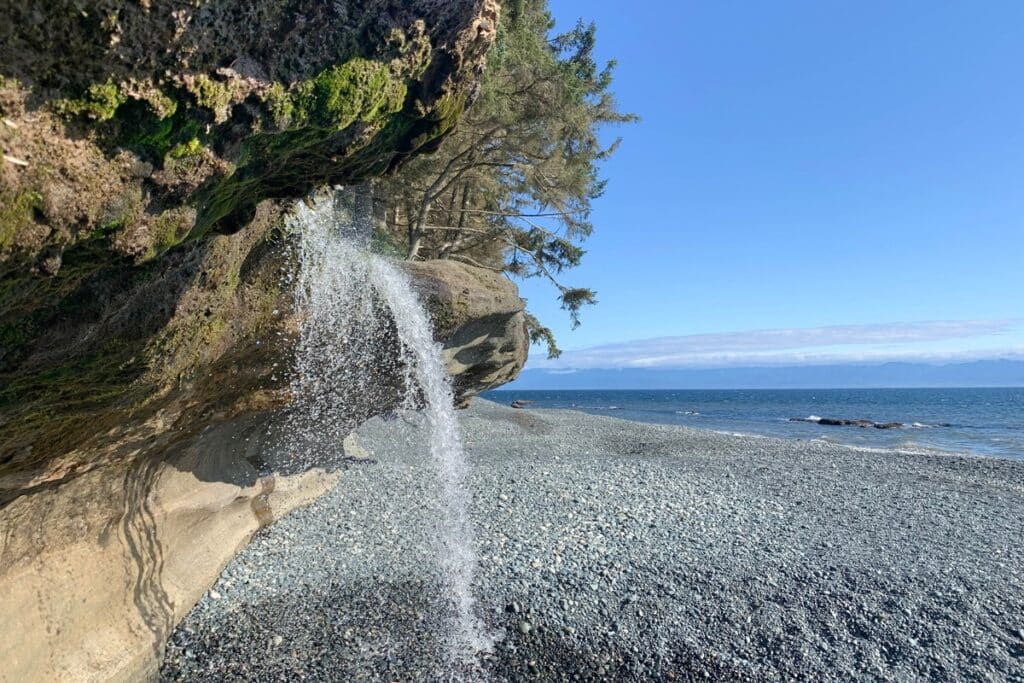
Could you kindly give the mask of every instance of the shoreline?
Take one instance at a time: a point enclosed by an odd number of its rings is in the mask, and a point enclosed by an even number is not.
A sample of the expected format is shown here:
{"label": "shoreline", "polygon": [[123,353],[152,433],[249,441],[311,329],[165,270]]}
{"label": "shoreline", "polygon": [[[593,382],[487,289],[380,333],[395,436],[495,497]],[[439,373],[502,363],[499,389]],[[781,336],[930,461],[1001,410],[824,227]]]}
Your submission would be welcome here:
{"label": "shoreline", "polygon": [[[506,635],[470,680],[703,680],[982,678],[1020,679],[1024,665],[1024,532],[1024,462],[986,457],[878,453],[808,441],[727,436],[694,428],[648,424],[568,410],[519,410],[477,400],[459,417],[473,469],[469,480],[479,568],[474,587],[482,620]],[[438,680],[452,677],[442,655],[448,611],[429,531],[436,511],[433,470],[423,450],[418,416],[406,415],[389,421],[373,419],[356,436],[375,461],[348,468],[333,492],[261,532],[171,636],[162,679],[191,680],[217,672],[229,680],[311,677],[332,680]]]}
{"label": "shoreline", "polygon": [[[528,410],[541,413],[560,412],[571,414],[580,414],[601,419],[615,420],[629,424],[658,426],[728,437],[756,440],[773,440],[785,443],[804,444],[819,444],[824,446],[876,454],[895,454],[907,456],[930,456],[939,457],[992,459],[1017,463],[1024,463],[1024,456],[1017,458],[1002,455],[924,446],[914,447],[882,447],[853,444],[830,440],[825,436],[807,438],[796,436],[783,436],[750,432],[721,430],[708,427],[700,427],[664,422],[647,421],[591,412],[583,408],[538,408],[532,407]],[[488,399],[477,399],[503,407],[507,407],[507,403],[501,403]]]}
{"label": "shoreline", "polygon": [[916,453],[958,454],[1024,461],[1024,431],[1019,416],[1024,394],[1015,389],[823,390],[563,390],[555,391],[498,389],[483,396],[499,404],[523,403],[533,410],[571,409],[591,415],[612,417],[650,424],[664,424],[710,430],[725,434],[804,440],[820,440],[856,448],[894,450]]}

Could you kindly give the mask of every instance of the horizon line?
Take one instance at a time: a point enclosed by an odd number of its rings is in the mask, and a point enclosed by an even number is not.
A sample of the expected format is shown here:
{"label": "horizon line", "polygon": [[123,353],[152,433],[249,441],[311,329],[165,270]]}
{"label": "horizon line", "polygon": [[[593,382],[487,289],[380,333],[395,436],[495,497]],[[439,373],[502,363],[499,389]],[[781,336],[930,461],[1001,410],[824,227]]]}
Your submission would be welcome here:
{"label": "horizon line", "polygon": [[878,368],[890,365],[910,365],[937,368],[996,362],[1024,363],[1024,356],[1017,352],[1009,352],[1009,355],[1001,355],[974,357],[967,356],[960,358],[951,357],[930,359],[926,357],[915,359],[911,357],[873,360],[854,360],[844,361],[838,360],[801,363],[769,363],[742,365],[700,365],[678,366],[608,366],[578,367],[536,367],[524,366],[520,372],[543,372],[550,375],[568,375],[583,372],[610,371],[652,372],[730,370],[758,370],[765,369],[776,370],[837,367],[860,368]]}
{"label": "horizon line", "polygon": [[652,392],[673,391],[806,391],[851,390],[873,391],[886,390],[947,390],[970,389],[1024,389],[1024,384],[1010,385],[974,385],[940,386],[931,385],[919,386],[835,386],[789,387],[691,387],[663,388],[636,387],[564,389],[554,388],[539,389],[535,388],[527,389],[518,389],[509,386],[514,382],[496,388],[487,390],[483,394],[498,392],[504,392],[601,391],[611,392],[620,391],[648,391]]}

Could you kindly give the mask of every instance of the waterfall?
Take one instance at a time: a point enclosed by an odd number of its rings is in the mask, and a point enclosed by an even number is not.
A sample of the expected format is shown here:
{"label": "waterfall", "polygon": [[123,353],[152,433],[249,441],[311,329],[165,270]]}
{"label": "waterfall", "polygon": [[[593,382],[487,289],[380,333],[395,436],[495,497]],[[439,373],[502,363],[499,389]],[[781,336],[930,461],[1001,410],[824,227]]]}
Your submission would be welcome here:
{"label": "waterfall", "polygon": [[439,564],[450,594],[453,617],[448,638],[453,664],[460,668],[475,662],[478,654],[492,650],[494,640],[476,615],[472,586],[477,564],[468,512],[470,497],[465,485],[467,466],[455,413],[453,392],[441,355],[441,345],[433,340],[430,322],[407,274],[389,260],[368,251],[372,226],[371,202],[368,195],[347,191],[310,206],[298,205],[292,226],[298,233],[300,266],[296,286],[297,308],[302,320],[293,384],[295,411],[289,429],[295,457],[323,460],[341,448],[342,439],[359,423],[390,404],[406,409],[422,408],[430,436],[429,450],[439,478],[441,516],[436,537]]}

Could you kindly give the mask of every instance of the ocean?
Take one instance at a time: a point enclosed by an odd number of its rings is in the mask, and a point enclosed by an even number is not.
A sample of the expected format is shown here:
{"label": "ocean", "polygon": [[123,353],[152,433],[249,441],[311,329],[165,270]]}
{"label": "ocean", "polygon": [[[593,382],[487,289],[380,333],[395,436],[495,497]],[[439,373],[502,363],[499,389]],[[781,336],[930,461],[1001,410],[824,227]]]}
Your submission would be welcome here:
{"label": "ocean", "polygon": [[[636,421],[679,425],[725,432],[802,439],[819,439],[846,445],[917,452],[941,451],[1018,459],[1024,459],[1024,388],[950,389],[833,389],[811,390],[589,390],[560,391],[544,390],[499,390],[486,393],[483,397],[506,405],[516,400],[531,401],[530,409],[570,409]],[[904,427],[885,429],[824,425],[817,418],[868,420],[879,423],[900,422]]]}

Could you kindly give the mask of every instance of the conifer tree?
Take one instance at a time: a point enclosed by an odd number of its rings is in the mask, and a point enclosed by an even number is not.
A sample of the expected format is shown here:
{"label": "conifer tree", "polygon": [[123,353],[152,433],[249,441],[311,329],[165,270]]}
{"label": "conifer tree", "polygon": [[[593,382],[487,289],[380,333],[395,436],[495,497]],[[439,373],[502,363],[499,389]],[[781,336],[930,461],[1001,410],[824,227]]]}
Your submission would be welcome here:
{"label": "conifer tree", "polygon": [[[475,102],[437,152],[414,160],[396,176],[379,182],[376,194],[385,206],[386,225],[393,241],[403,245],[407,259],[450,259],[503,272],[518,278],[542,277],[552,284],[575,329],[582,307],[597,301],[592,289],[563,284],[562,272],[578,265],[584,254],[582,243],[591,232],[591,202],[604,192],[606,181],[599,176],[599,167],[616,149],[619,140],[604,145],[600,136],[603,126],[633,121],[635,117],[618,110],[611,89],[614,62],[599,66],[594,57],[595,25],[579,22],[570,30],[556,35],[546,0],[522,0],[508,4]],[[551,358],[559,353],[553,333],[532,315],[527,317],[531,342],[546,344]]]}

